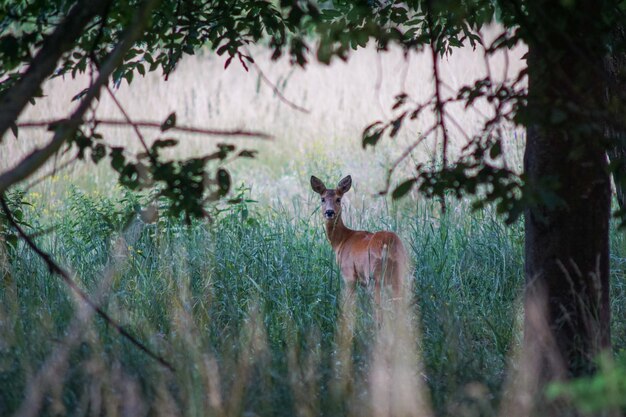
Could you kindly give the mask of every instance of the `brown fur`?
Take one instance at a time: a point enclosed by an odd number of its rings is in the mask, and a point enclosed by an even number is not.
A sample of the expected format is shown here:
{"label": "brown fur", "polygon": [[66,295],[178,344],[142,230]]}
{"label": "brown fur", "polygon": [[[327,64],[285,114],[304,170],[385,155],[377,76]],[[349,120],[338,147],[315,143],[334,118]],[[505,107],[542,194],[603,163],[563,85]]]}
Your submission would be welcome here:
{"label": "brown fur", "polygon": [[322,214],[325,220],[326,234],[333,249],[343,278],[348,288],[352,289],[358,284],[366,286],[373,280],[375,301],[379,306],[381,301],[381,287],[387,286],[392,289],[394,298],[399,298],[402,294],[403,282],[408,272],[408,258],[407,253],[401,240],[395,233],[388,231],[369,232],[353,230],[345,226],[341,218],[341,197],[351,188],[351,177],[347,176],[340,181],[336,189],[327,189],[320,180],[312,175],[311,180],[311,186],[322,198]]}

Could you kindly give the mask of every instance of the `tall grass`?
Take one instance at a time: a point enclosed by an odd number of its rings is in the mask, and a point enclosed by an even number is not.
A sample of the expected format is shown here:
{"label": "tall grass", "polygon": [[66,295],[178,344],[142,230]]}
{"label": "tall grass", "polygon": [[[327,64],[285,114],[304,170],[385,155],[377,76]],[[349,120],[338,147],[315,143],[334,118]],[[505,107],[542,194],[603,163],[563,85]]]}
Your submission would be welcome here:
{"label": "tall grass", "polygon": [[[31,233],[54,225],[53,232],[36,237],[37,243],[73,272],[73,277],[121,324],[176,366],[172,374],[131,345],[100,320],[84,312],[72,294],[35,254],[23,245],[8,249],[0,292],[0,412],[6,416],[18,411],[25,416],[24,402],[40,401],[33,415],[143,413],[172,415],[388,415],[380,388],[404,379],[399,376],[380,377],[381,369],[409,370],[407,375],[427,388],[420,395],[431,403],[436,415],[496,416],[511,353],[520,342],[522,274],[522,226],[505,227],[491,210],[471,213],[466,202],[452,202],[444,215],[432,201],[407,201],[400,206],[348,204],[345,210],[347,224],[372,230],[378,226],[398,231],[408,245],[413,267],[410,324],[402,333],[410,356],[397,354],[378,334],[367,289],[358,290],[357,305],[352,311],[340,294],[343,285],[313,201],[298,199],[273,205],[259,204],[250,199],[249,189],[239,188],[242,203],[226,207],[210,221],[197,221],[187,226],[182,220],[160,217],[153,223],[144,223],[136,210],[146,205],[146,197],[119,190],[108,196],[68,186],[54,203],[41,199],[36,192],[26,195],[34,204],[25,208]],[[624,327],[619,316],[625,305],[623,282],[623,236],[613,232],[613,332],[617,350],[625,348]],[[412,364],[389,368],[379,364],[402,356]],[[428,404],[408,415],[429,415]],[[409,404],[406,396],[389,404]]]}
{"label": "tall grass", "polygon": [[[107,395],[119,396],[118,384],[130,384],[134,401],[158,414],[162,395],[182,415],[239,415],[249,411],[261,415],[308,415],[372,415],[369,401],[372,360],[377,340],[368,291],[360,289],[354,322],[341,332],[345,304],[340,296],[342,283],[317,213],[280,207],[266,208],[248,201],[228,208],[211,222],[197,222],[189,226],[175,219],[162,218],[150,225],[132,217],[139,198],[126,192],[113,197],[90,195],[71,187],[51,218],[43,218],[41,206],[32,208],[27,218],[36,230],[53,220],[55,232],[38,238],[38,243],[74,272],[74,276],[91,294],[98,294],[107,270],[110,280],[101,296],[103,307],[129,330],[174,363],[177,372],[169,374],[96,318],[90,318],[78,341],[68,342],[68,330],[78,307],[70,292],[27,247],[18,246],[6,266],[9,274],[1,288],[3,363],[0,379],[3,415],[16,411],[36,373],[63,345],[71,346],[69,358],[42,400],[44,414],[54,414],[57,406],[72,413],[100,404],[102,414],[113,414]],[[520,228],[506,229],[489,213],[468,216],[462,204],[444,216],[430,203],[420,202],[415,208],[366,214],[348,208],[347,218],[368,228],[377,223],[399,228],[409,246],[414,265],[414,311],[419,311],[421,334],[411,341],[423,356],[424,368],[420,372],[431,392],[434,407],[438,412],[456,414],[456,408],[467,401],[466,384],[479,384],[488,404],[496,407],[507,353],[514,340],[513,327],[521,279]],[[350,381],[337,396],[337,380],[342,375]],[[129,398],[118,398],[121,408]]]}

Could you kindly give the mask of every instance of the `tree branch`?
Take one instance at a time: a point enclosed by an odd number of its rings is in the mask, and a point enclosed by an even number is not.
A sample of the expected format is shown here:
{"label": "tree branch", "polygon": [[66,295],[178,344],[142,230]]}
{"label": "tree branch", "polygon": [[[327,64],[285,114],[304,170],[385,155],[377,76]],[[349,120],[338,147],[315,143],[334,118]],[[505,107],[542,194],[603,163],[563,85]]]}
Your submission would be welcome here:
{"label": "tree branch", "polygon": [[132,127],[136,134],[146,153],[151,160],[154,165],[156,165],[156,159],[154,155],[150,151],[144,138],[139,129],[138,125],[132,121],[130,117],[120,102],[119,102],[109,86],[107,85],[105,88],[109,95],[124,117],[125,121]]}
{"label": "tree branch", "polygon": [[159,0],[146,0],[136,14],[133,21],[127,29],[125,35],[109,55],[102,67],[96,79],[88,90],[81,102],[70,118],[60,123],[51,141],[41,149],[37,149],[21,161],[13,168],[0,174],[0,194],[4,193],[10,186],[26,178],[42,166],[51,156],[57,152],[65,141],[74,134],[78,127],[82,124],[84,116],[94,99],[99,95],[101,87],[108,82],[110,74],[122,63],[124,56],[128,50],[141,35],[149,19],[150,12]]}
{"label": "tree branch", "polygon": [[[174,131],[211,136],[246,137],[252,137],[267,140],[273,139],[273,136],[261,131],[234,129],[230,130],[208,129],[192,126],[180,126],[176,125],[168,128],[169,131]],[[147,120],[139,121],[133,121],[132,124],[125,120],[107,119],[95,119],[92,121],[96,124],[110,126],[131,127],[136,126],[142,128],[148,128],[161,129],[162,123]],[[64,120],[45,120],[41,121],[28,121],[17,124],[18,128],[40,128],[61,123]]]}
{"label": "tree branch", "polygon": [[400,156],[394,160],[391,166],[387,172],[385,189],[379,192],[379,195],[385,195],[388,193],[391,186],[391,179],[395,171],[398,167],[404,160],[410,156],[413,151],[418,146],[432,133],[437,129],[438,125],[434,124],[428,129],[424,133],[420,134],[414,142],[406,148],[405,148]]}
{"label": "tree branch", "polygon": [[8,206],[5,199],[4,194],[0,194],[0,204],[9,222],[15,229],[24,241],[46,264],[50,272],[57,275],[91,308],[108,324],[112,326],[117,332],[142,351],[168,369],[174,371],[173,366],[166,360],[152,351],[145,345],[133,336],[123,327],[98,306],[95,302],[91,300],[86,292],[80,288],[76,282],[72,280],[69,273],[57,264],[49,254],[40,249],[16,222],[11,211]]}
{"label": "tree branch", "polygon": [[84,32],[85,27],[94,17],[102,14],[112,0],[79,0],[71,9],[66,17],[46,39],[20,80],[0,97],[0,140],[9,128],[13,125],[28,102],[37,92],[44,80],[52,74],[56,67],[58,61],[62,55],[73,47],[76,41]]}
{"label": "tree branch", "polygon": [[448,134],[445,123],[445,118],[444,107],[445,103],[442,98],[441,89],[441,82],[439,72],[439,60],[435,44],[434,31],[434,25],[432,13],[431,0],[426,2],[427,6],[427,19],[429,28],[430,42],[430,46],[433,63],[433,74],[435,86],[435,111],[437,119],[437,123],[440,127],[443,139],[442,160],[443,169],[446,169],[447,162]]}
{"label": "tree branch", "polygon": [[[262,81],[266,83],[273,91],[282,102],[286,104],[290,107],[294,109],[303,113],[310,113],[310,110],[307,109],[296,104],[285,97],[276,84],[271,81],[265,74],[258,64],[252,59],[249,63],[254,67]],[[245,67],[243,59],[240,54],[240,60]],[[251,57],[250,52],[246,50],[247,56]]]}
{"label": "tree branch", "polygon": [[[435,87],[435,111],[437,119],[437,123],[440,127],[442,132],[442,170],[446,170],[447,164],[448,134],[445,123],[445,118],[444,107],[445,103],[442,99],[439,70],[439,59],[435,45],[433,14],[431,0],[427,0],[426,3],[427,10],[426,11],[428,27],[429,27],[429,35],[431,53],[433,61],[433,72]],[[446,213],[446,205],[445,198],[441,197],[441,202],[442,212]]]}

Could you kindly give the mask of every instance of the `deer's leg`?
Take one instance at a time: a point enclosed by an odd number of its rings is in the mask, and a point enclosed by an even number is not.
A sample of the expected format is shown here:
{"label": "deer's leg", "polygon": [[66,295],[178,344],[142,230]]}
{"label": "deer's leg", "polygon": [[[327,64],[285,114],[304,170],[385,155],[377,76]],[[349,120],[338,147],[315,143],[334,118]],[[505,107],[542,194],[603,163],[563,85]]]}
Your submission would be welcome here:
{"label": "deer's leg", "polygon": [[374,296],[375,306],[374,304],[375,311],[376,321],[379,326],[382,325],[383,315],[383,307],[381,303],[382,297],[382,286],[380,280],[376,278],[374,288]]}
{"label": "deer's leg", "polygon": [[397,262],[393,261],[389,261],[387,277],[388,284],[392,290],[393,298],[395,301],[399,300],[402,296],[402,284],[403,278],[401,275],[402,271]]}
{"label": "deer's leg", "polygon": [[345,287],[345,292],[344,297],[348,299],[353,299],[355,292],[358,278],[353,268],[349,267],[344,267],[342,266],[341,270],[341,274],[344,281]]}
{"label": "deer's leg", "polygon": [[384,271],[383,264],[379,261],[375,261],[377,262],[373,262],[373,268],[370,269],[369,278],[370,283],[373,283],[373,292],[375,315],[376,321],[379,327],[382,323],[383,318],[382,303],[382,293],[385,282],[383,277]]}
{"label": "deer's leg", "polygon": [[382,259],[375,269],[374,273],[375,283],[375,299],[380,317],[379,324],[382,319],[382,312],[385,308],[395,310],[399,303],[403,294],[403,286],[402,288],[403,278],[402,276],[403,272],[401,267],[395,260],[387,258],[388,259]]}

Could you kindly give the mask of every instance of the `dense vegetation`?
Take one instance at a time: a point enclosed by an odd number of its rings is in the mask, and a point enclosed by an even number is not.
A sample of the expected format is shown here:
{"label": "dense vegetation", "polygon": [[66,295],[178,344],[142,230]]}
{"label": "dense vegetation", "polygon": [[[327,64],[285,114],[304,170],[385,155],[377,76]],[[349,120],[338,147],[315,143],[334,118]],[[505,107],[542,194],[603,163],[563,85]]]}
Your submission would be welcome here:
{"label": "dense vegetation", "polygon": [[[43,403],[45,413],[110,415],[135,408],[157,414],[218,415],[371,415],[369,385],[375,327],[366,290],[359,292],[359,307],[351,330],[342,329],[341,279],[311,199],[275,207],[250,201],[246,189],[240,189],[242,202],[228,207],[212,221],[186,222],[161,216],[153,223],[143,223],[135,211],[146,198],[120,189],[110,197],[69,186],[53,203],[34,191],[24,196],[23,214],[32,234],[54,225],[54,231],[38,238],[40,245],[73,271],[80,285],[96,296],[111,315],[174,364],[176,371],[171,373],[132,346],[98,318],[88,318],[82,332],[73,333],[74,328],[81,325],[72,294],[35,254],[20,244],[9,247],[0,293],[0,352],[0,414],[10,415],[22,404],[29,382],[67,349],[70,361],[54,369],[53,384]],[[495,415],[501,397],[508,364],[520,342],[522,281],[522,227],[505,227],[490,210],[469,214],[464,202],[441,214],[438,206],[421,200],[397,208],[364,213],[353,209],[346,214],[349,224],[371,229],[386,227],[400,232],[408,244],[414,264],[414,310],[419,318],[420,336],[414,341],[424,360],[422,376],[427,383],[436,415]],[[619,318],[626,304],[622,279],[613,279],[614,343],[617,349],[626,347],[626,329]],[[614,234],[613,274],[622,277],[625,253],[622,235]],[[350,382],[337,393],[337,382],[347,368]],[[347,350],[350,364],[338,363]]]}
{"label": "dense vegetation", "polygon": [[[430,386],[435,409],[442,414],[492,413],[501,395],[506,355],[520,343],[516,325],[524,314],[524,355],[534,358],[532,378],[511,378],[510,392],[525,380],[529,399],[519,414],[571,415],[570,403],[544,401],[544,387],[555,381],[574,378],[568,395],[577,401],[587,385],[615,393],[626,391],[626,386],[609,384],[594,361],[621,345],[623,329],[611,325],[611,312],[620,319],[622,280],[609,280],[621,271],[620,250],[610,251],[611,171],[621,196],[624,182],[623,69],[624,64],[623,5],[615,0],[570,2],[539,0],[516,3],[487,0],[460,1],[320,2],[102,0],[34,1],[25,3],[0,2],[0,139],[6,146],[7,131],[20,138],[20,113],[42,96],[43,82],[53,76],[89,74],[89,83],[73,97],[79,105],[59,119],[31,123],[48,126],[52,132],[45,145],[16,160],[0,173],[0,201],[3,207],[3,315],[6,382],[1,406],[22,415],[77,413],[111,414],[121,406],[125,414],[138,414],[144,407],[170,415],[175,407],[187,414],[225,414],[273,413],[379,415],[387,404],[375,390],[419,378]],[[98,121],[93,105],[124,81],[162,68],[165,81],[184,57],[206,48],[246,69],[257,66],[247,47],[257,44],[303,68],[313,54],[321,62],[348,58],[350,49],[366,46],[370,40],[383,49],[392,43],[408,51],[430,51],[433,87],[422,99],[398,90],[391,113],[362,129],[362,146],[377,145],[383,137],[395,138],[408,120],[430,119],[428,128],[415,133],[398,164],[428,137],[436,142],[428,162],[413,161],[413,169],[399,186],[391,181],[397,162],[390,166],[386,189],[395,199],[409,194],[446,199],[450,192],[461,199],[474,195],[479,209],[489,202],[515,226],[504,231],[488,212],[469,216],[465,200],[445,214],[421,201],[391,214],[370,213],[360,222],[400,230],[411,245],[415,269],[414,302],[408,330],[380,337],[373,327],[364,293],[355,323],[338,295],[340,280],[319,230],[304,214],[313,210],[308,204],[250,211],[243,201],[206,221],[209,209],[230,191],[233,183],[226,166],[232,157],[254,157],[253,151],[219,143],[214,153],[170,160],[166,156],[179,138],[163,137],[147,145],[135,120],[116,102],[124,120]],[[75,189],[58,205],[43,211],[22,206],[14,195],[12,216],[4,196],[56,157],[68,145],[76,159],[109,162],[121,185],[140,193],[152,188],[172,217],[145,224],[135,218],[142,196],[87,198]],[[488,70],[484,77],[450,88],[441,79],[441,58],[463,44],[479,48]],[[504,131],[517,127],[527,130],[523,171],[508,167],[503,156]],[[511,76],[506,62],[502,80],[492,76],[489,59],[517,45],[528,47],[526,66]],[[455,104],[471,107],[484,100],[492,106],[471,133],[457,127]],[[103,133],[106,123],[133,126],[143,149],[133,153],[127,143],[113,145]],[[111,312],[108,326],[94,319],[94,311],[74,301],[55,276],[84,287],[83,301]],[[173,111],[165,119],[141,122],[171,133],[183,129]],[[34,241],[74,272],[66,274],[41,252],[37,260],[23,243],[38,251]],[[147,349],[129,335],[123,342],[111,328],[117,320],[151,348]],[[496,21],[503,25],[498,36],[486,42],[480,30]],[[149,359],[153,349],[173,364],[171,375]],[[13,215],[28,229],[21,243],[10,227]],[[524,214],[524,268],[521,272],[520,225],[515,223]],[[449,155],[449,145],[462,139],[467,144],[456,158]],[[210,132],[214,134],[267,137],[258,131]],[[410,408],[410,414],[429,413],[425,404]],[[522,299],[521,275],[525,275],[523,313],[516,300]],[[403,389],[414,397],[417,386]],[[423,376],[418,352],[424,356]],[[383,339],[393,348],[385,353]],[[405,378],[394,378],[401,367]]]}

